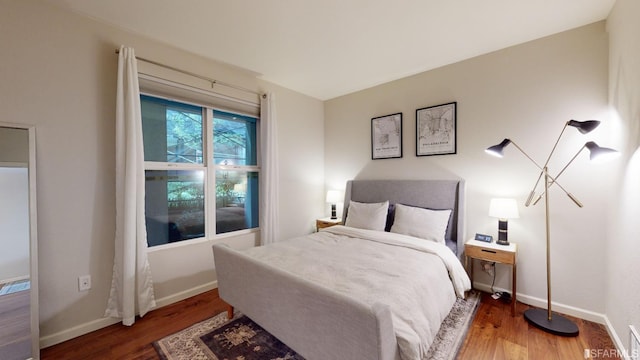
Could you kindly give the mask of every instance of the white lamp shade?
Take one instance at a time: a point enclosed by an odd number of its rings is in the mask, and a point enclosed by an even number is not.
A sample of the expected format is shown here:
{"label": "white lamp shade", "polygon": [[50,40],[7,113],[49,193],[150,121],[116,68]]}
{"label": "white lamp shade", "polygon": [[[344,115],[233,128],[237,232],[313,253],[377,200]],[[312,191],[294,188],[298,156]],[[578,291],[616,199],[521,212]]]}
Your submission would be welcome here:
{"label": "white lamp shade", "polygon": [[519,214],[516,200],[508,198],[495,198],[491,199],[489,211],[489,216],[498,218],[503,219],[518,218]]}
{"label": "white lamp shade", "polygon": [[326,202],[328,203],[335,204],[343,201],[344,196],[341,191],[335,190],[328,190],[326,196]]}

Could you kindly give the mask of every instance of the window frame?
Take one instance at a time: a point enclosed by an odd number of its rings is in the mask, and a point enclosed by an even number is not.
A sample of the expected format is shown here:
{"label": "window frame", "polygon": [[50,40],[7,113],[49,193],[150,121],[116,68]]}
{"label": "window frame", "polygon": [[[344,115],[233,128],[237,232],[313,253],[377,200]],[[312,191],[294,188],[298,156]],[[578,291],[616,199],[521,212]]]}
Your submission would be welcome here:
{"label": "window frame", "polygon": [[[204,201],[204,222],[205,230],[204,237],[182,240],[154,246],[148,246],[148,251],[154,251],[221,239],[245,235],[261,231],[259,220],[257,227],[216,234],[216,171],[221,170],[225,171],[254,172],[258,174],[258,183],[260,183],[261,157],[261,120],[259,116],[230,108],[222,107],[184,99],[180,97],[173,97],[152,91],[140,89],[140,95],[194,106],[202,108],[203,152],[204,156],[202,164],[152,161],[144,161],[144,171],[151,170],[203,170],[204,177],[203,181],[205,194]],[[215,164],[214,157],[214,128],[213,124],[214,118],[214,111],[219,111],[256,119],[256,165],[223,165]]]}

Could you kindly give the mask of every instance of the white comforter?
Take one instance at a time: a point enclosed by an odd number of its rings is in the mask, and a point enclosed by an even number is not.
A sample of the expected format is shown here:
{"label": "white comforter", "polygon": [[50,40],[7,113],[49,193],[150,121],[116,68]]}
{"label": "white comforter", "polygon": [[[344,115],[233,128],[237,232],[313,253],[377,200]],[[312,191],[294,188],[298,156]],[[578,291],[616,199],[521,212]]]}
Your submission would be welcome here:
{"label": "white comforter", "polygon": [[450,249],[443,245],[413,237],[391,233],[358,229],[341,226],[334,226],[317,233],[261,247],[249,249],[246,253],[250,256],[371,305],[378,302],[388,304],[391,308],[393,322],[401,357],[405,360],[416,360],[424,358],[443,320],[451,309],[457,296],[464,297],[464,292],[470,289],[470,281],[460,262]]}

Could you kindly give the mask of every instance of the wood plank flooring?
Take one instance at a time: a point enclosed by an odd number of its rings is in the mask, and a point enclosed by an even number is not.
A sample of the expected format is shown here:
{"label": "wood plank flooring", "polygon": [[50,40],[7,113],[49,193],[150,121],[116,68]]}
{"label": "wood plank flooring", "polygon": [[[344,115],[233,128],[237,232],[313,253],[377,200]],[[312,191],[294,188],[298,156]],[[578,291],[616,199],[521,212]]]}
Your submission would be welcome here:
{"label": "wood plank flooring", "polygon": [[[485,294],[482,298],[476,317],[471,325],[466,339],[460,351],[458,359],[486,360],[492,359],[524,360],[545,359],[580,360],[584,359],[585,349],[616,349],[603,325],[572,318],[580,329],[579,337],[567,338],[551,335],[528,324],[521,314],[530,306],[518,303],[516,316],[512,318],[509,305],[493,299]],[[220,299],[216,289],[202,294],[151,312],[130,327],[117,324],[42,350],[41,355],[43,360],[105,359],[159,359],[152,342],[226,310],[226,304]],[[617,357],[606,357],[611,360]]]}
{"label": "wood plank flooring", "polygon": [[12,359],[27,358],[31,357],[30,316],[30,290],[25,290],[0,296],[0,359]]}
{"label": "wood plank flooring", "polygon": [[116,324],[48,348],[41,349],[41,360],[53,360],[116,359],[120,360],[129,359],[141,360],[146,359],[160,359],[152,345],[152,342],[188,327],[195,323],[206,319],[226,310],[226,304],[219,297],[216,289],[152,311],[139,320],[132,326],[128,327],[120,324]]}
{"label": "wood plank flooring", "polygon": [[610,356],[601,359],[620,359],[614,354],[616,348],[605,327],[599,324],[568,316],[579,328],[579,337],[565,337],[552,335],[529,324],[523,317],[523,312],[532,307],[521,303],[517,303],[515,316],[511,317],[510,306],[499,300],[495,300],[488,294],[483,294],[482,300],[464,343],[459,353],[458,359],[488,360],[502,359],[515,360],[531,360],[535,359],[556,360],[585,360],[585,348],[589,353],[589,358],[597,359],[591,354],[598,354],[593,349],[607,350],[605,354]]}

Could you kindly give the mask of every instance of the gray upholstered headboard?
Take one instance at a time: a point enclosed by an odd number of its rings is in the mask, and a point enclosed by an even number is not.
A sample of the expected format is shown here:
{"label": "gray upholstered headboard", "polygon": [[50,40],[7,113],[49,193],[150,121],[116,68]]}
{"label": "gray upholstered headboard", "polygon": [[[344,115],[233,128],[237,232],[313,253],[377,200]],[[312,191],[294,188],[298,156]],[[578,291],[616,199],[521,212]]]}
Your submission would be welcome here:
{"label": "gray upholstered headboard", "polygon": [[445,238],[449,247],[462,259],[464,249],[465,235],[464,211],[465,189],[464,179],[455,180],[351,180],[347,182],[343,215],[343,224],[348,212],[348,205],[350,200],[367,203],[389,201],[390,205],[401,204],[437,210],[452,209],[452,214],[450,218]]}

